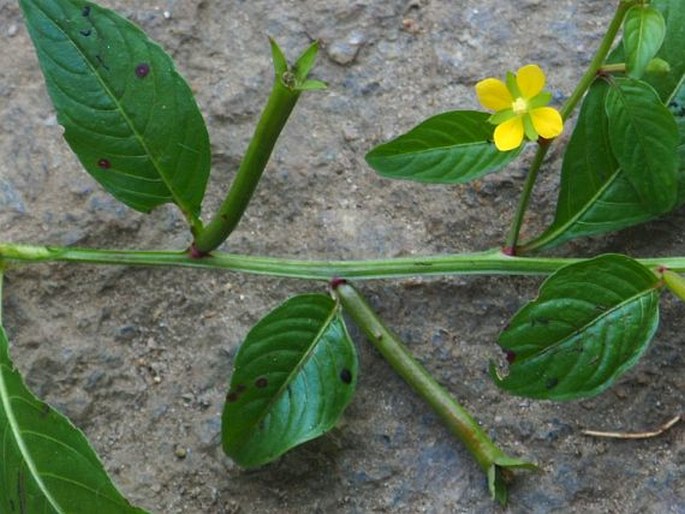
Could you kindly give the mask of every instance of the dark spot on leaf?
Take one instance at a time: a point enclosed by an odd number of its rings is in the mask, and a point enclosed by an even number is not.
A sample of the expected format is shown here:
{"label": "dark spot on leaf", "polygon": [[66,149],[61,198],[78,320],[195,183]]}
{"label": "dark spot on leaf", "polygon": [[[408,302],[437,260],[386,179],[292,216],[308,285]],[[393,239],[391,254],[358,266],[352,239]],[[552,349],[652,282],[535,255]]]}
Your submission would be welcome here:
{"label": "dark spot on leaf", "polygon": [[506,352],[505,350],[506,358],[507,362],[510,364],[514,363],[514,362],[516,359],[516,353],[512,351],[507,350]]}
{"label": "dark spot on leaf", "polygon": [[135,73],[138,78],[144,78],[149,74],[150,70],[150,66],[146,63],[141,63],[137,65],[135,69]]}
{"label": "dark spot on leaf", "polygon": [[98,167],[100,167],[102,169],[110,169],[111,167],[111,162],[107,159],[103,158],[98,161]]}
{"label": "dark spot on leaf", "polygon": [[255,386],[258,388],[263,388],[267,387],[268,383],[268,381],[266,377],[259,377],[255,382]]}
{"label": "dark spot on leaf", "polygon": [[350,370],[345,368],[340,373],[340,378],[342,382],[346,384],[350,384],[352,381],[352,374]]}
{"label": "dark spot on leaf", "polygon": [[81,11],[82,16],[87,17],[90,15],[91,11],[91,7],[89,5],[85,5],[87,6],[83,7],[82,12]]}
{"label": "dark spot on leaf", "polygon": [[92,31],[91,29],[84,29],[86,30],[81,30],[80,33],[82,36],[87,37],[91,35]]}
{"label": "dark spot on leaf", "polygon": [[239,397],[239,395],[237,392],[233,391],[231,392],[229,392],[226,397],[226,401],[230,403],[237,401]]}
{"label": "dark spot on leaf", "polygon": [[559,382],[559,380],[557,378],[553,377],[549,379],[548,379],[545,384],[546,389],[550,390],[557,386]]}

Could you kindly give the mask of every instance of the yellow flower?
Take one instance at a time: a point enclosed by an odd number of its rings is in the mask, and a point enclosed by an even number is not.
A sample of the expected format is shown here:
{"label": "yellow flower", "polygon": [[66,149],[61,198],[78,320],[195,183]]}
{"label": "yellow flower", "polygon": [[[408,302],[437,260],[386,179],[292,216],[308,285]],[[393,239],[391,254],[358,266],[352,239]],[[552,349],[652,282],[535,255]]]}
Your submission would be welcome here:
{"label": "yellow flower", "polygon": [[507,72],[506,83],[494,78],[488,78],[476,84],[476,91],[479,101],[486,108],[496,112],[488,120],[497,126],[494,132],[494,141],[498,150],[505,151],[517,148],[522,144],[524,135],[531,141],[535,141],[539,138],[551,139],[560,135],[563,130],[563,121],[557,109],[545,106],[551,101],[551,93],[543,91],[545,84],[545,75],[539,66],[531,64],[521,67],[515,75],[511,72]]}

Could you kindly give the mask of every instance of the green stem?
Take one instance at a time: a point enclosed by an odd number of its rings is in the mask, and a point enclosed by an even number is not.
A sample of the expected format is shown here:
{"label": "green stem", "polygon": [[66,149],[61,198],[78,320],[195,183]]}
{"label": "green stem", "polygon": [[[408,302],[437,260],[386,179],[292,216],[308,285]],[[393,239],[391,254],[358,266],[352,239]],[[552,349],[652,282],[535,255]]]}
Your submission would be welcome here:
{"label": "green stem", "polygon": [[277,75],[269,98],[228,194],[212,220],[196,234],[193,246],[194,252],[199,255],[206,255],[223,243],[236,227],[244,213],[256,189],[277,140],[300,96],[300,90],[287,86],[282,77]]}
{"label": "green stem", "polygon": [[1,328],[2,321],[3,307],[3,287],[4,269],[4,265],[1,259],[0,260],[0,330]]}
{"label": "green stem", "polygon": [[474,457],[480,466],[488,475],[494,477],[489,482],[491,493],[500,500],[506,501],[506,489],[503,482],[495,480],[496,467],[533,467],[529,463],[508,457],[503,451],[498,448],[470,414],[442,387],[422,365],[415,360],[401,340],[387,328],[357,291],[350,285],[344,282],[335,282],[334,291],[346,313],[351,317],[381,354],[398,374],[427,402],[443,421],[454,435],[458,437]]}
{"label": "green stem", "polygon": [[584,74],[581,78],[575,89],[565,103],[561,110],[561,116],[565,121],[571,114],[584,95],[587,90],[595,79],[611,49],[613,43],[622,25],[626,12],[637,2],[633,1],[621,1],[617,7],[613,17],[604,36],[601,41],[598,49]]}
{"label": "green stem", "polygon": [[505,242],[505,252],[509,255],[516,255],[519,236],[526,210],[527,210],[535,183],[540,169],[550,145],[550,141],[544,140],[539,140],[537,150],[530,168],[528,172],[509,233]]}
{"label": "green stem", "polygon": [[[309,280],[329,280],[334,277],[362,280],[379,279],[392,279],[410,277],[478,274],[483,275],[548,275],[567,265],[585,260],[580,258],[530,257],[514,257],[506,255],[498,249],[475,253],[352,261],[318,261],[244,255],[216,252],[202,259],[190,257],[186,252],[160,251],[95,250],[83,248],[0,244],[0,263],[68,262],[107,265],[162,267],[180,267],[221,270]],[[674,272],[685,273],[685,257],[639,258],[637,261],[650,268],[666,267]]]}
{"label": "green stem", "polygon": [[[611,49],[614,40],[621,27],[626,13],[636,2],[620,2],[605,34],[591,62],[572,93],[565,103],[560,112],[563,120],[567,120],[592,83],[595,79]],[[540,139],[535,157],[526,178],[523,189],[509,233],[505,242],[505,251],[511,255],[516,255],[520,231],[522,226],[525,213],[529,205],[532,191],[540,169],[550,145],[550,141]]]}

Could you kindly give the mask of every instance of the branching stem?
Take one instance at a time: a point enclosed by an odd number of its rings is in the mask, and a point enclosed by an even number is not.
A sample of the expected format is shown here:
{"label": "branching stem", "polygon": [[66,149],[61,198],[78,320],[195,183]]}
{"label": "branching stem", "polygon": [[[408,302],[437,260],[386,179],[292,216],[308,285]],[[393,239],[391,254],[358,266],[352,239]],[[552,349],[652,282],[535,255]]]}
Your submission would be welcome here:
{"label": "branching stem", "polygon": [[224,242],[237,226],[253,196],[277,140],[300,96],[300,90],[286,86],[281,76],[276,76],[273,88],[250,143],[229,191],[215,216],[196,236],[190,252],[196,257],[206,255]]}
{"label": "branching stem", "polygon": [[[563,120],[566,121],[582,98],[596,77],[602,66],[622,25],[626,12],[635,4],[633,0],[620,2],[605,34],[600,43],[599,47],[585,72],[574,90],[563,106],[560,112]],[[510,255],[517,255],[519,237],[524,218],[539,171],[550,145],[550,141],[539,139],[537,151],[527,176],[512,223],[511,227],[505,242],[505,251]]]}

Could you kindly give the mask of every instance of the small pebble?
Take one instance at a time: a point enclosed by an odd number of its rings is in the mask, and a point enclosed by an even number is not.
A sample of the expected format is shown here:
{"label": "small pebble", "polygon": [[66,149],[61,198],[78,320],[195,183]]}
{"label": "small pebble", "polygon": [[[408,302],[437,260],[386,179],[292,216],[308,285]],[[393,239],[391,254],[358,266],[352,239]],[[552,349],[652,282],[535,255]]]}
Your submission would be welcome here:
{"label": "small pebble", "polygon": [[16,24],[12,24],[8,27],[7,31],[7,35],[8,37],[12,37],[16,35],[18,31],[18,25]]}
{"label": "small pebble", "polygon": [[330,59],[336,63],[342,65],[350,65],[357,57],[362,45],[365,43],[365,37],[360,31],[353,31],[344,39],[333,41],[327,49],[327,53]]}
{"label": "small pebble", "polygon": [[187,454],[187,450],[181,446],[177,446],[174,453],[177,458],[182,460],[186,458]]}

